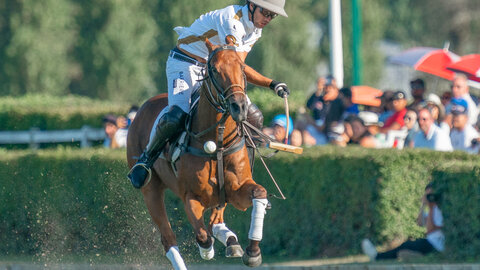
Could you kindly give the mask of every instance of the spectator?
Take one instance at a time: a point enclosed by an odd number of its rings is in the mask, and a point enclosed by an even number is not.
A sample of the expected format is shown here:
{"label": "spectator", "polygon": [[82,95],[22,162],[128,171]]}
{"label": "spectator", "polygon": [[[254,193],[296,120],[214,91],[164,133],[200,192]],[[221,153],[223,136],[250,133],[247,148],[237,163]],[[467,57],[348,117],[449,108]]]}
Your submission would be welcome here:
{"label": "spectator", "polygon": [[129,110],[127,114],[127,128],[130,127],[130,126],[134,119],[139,108],[137,105],[132,105]]}
{"label": "spectator", "polygon": [[413,110],[408,110],[404,118],[405,125],[404,127],[408,132],[404,142],[404,147],[413,148],[414,146],[414,138],[419,129],[417,121],[417,113]]}
{"label": "spectator", "polygon": [[323,126],[325,119],[327,110],[330,102],[336,99],[338,95],[338,90],[335,79],[331,76],[327,76],[326,78],[319,78],[317,82],[317,89],[307,101],[307,106],[312,112],[313,119],[315,120],[317,126]]}
{"label": "spectator", "polygon": [[138,110],[138,106],[134,105],[132,105],[128,112],[126,116],[126,118],[122,116],[117,117],[117,125],[118,129],[115,135],[116,141],[118,145],[118,147],[126,147],[128,131],[128,129],[133,121]]}
{"label": "spectator", "polygon": [[450,127],[445,121],[445,109],[442,103],[441,104],[441,99],[435,94],[430,93],[427,97],[425,101],[425,105],[429,108],[432,113],[435,123],[438,126],[447,133],[450,133]]}
{"label": "spectator", "polygon": [[471,153],[478,153],[479,149],[476,142],[479,137],[478,133],[473,126],[468,123],[468,104],[465,100],[461,99],[452,99],[452,105],[451,109],[452,117],[452,130],[450,134],[452,145],[454,150],[460,150],[465,151]]}
{"label": "spectator", "polygon": [[417,121],[418,121],[420,131],[415,135],[414,140],[414,148],[426,148],[434,150],[443,151],[453,151],[449,135],[435,125],[434,120],[430,111],[428,108],[422,108],[418,113]]}
{"label": "spectator", "polygon": [[[262,130],[267,135],[269,135],[273,139],[278,142],[284,143],[286,135],[287,121],[286,115],[282,114],[280,115],[276,115],[272,121],[271,127],[267,127]],[[289,121],[288,131],[289,137],[288,144],[296,146],[300,146],[302,143],[302,138],[301,134],[299,130],[294,129],[294,125],[293,121],[291,117],[289,117]]]}
{"label": "spectator", "polygon": [[343,101],[339,95],[339,91],[332,77],[330,81],[327,77],[324,93],[321,98],[317,98],[316,93],[307,101],[307,107],[314,111],[315,124],[307,126],[304,137],[308,137],[307,141],[314,139],[316,145],[324,144],[328,143],[327,135],[330,130],[329,129],[337,123],[340,122],[343,115],[344,109]]}
{"label": "spectator", "polygon": [[352,100],[352,93],[351,89],[352,88],[346,87],[340,89],[339,93],[339,97],[342,102],[344,110],[341,119],[343,120],[347,118],[348,116],[353,115],[358,115],[359,111],[358,105],[353,103]]}
{"label": "spectator", "polygon": [[390,90],[385,90],[380,98],[381,100],[379,120],[379,122],[384,123],[385,123],[388,118],[394,113],[393,104],[393,96],[394,92]]}
{"label": "spectator", "polygon": [[348,136],[345,131],[345,128],[343,123],[335,123],[334,126],[330,127],[328,135],[329,141],[329,143],[335,145],[343,147],[347,146],[347,144],[350,140]]}
{"label": "spectator", "polygon": [[[460,98],[465,100],[468,104],[468,114],[469,124],[474,125],[476,124],[478,115],[479,114],[478,109],[469,92],[469,87],[467,83],[468,81],[466,75],[462,74],[457,74],[453,80],[452,91],[452,98]],[[451,116],[451,103],[446,107],[447,115],[447,123],[452,123],[450,122]]]}
{"label": "spectator", "polygon": [[408,109],[411,109],[415,111],[418,111],[422,105],[424,101],[425,88],[425,84],[423,80],[418,78],[418,79],[413,80],[410,82],[411,92],[413,99],[412,103],[408,105]]}
{"label": "spectator", "polygon": [[412,241],[406,241],[398,247],[389,251],[381,253],[378,253],[376,249],[369,239],[364,239],[362,242],[362,250],[372,261],[388,259],[397,259],[400,251],[406,250],[418,252],[424,255],[436,251],[443,252],[445,248],[445,238],[442,231],[443,223],[443,216],[441,211],[437,204],[439,200],[440,194],[434,192],[431,184],[428,184],[425,189],[425,192],[422,198],[422,202],[417,219],[417,225],[424,227],[426,227],[426,238],[417,239]]}
{"label": "spectator", "polygon": [[345,121],[344,126],[345,124],[345,131],[346,135],[350,138],[350,144],[358,144],[364,147],[369,148],[373,148],[377,147],[376,139],[368,130],[363,121],[360,117],[356,116],[349,116]]}
{"label": "spectator", "polygon": [[392,96],[394,113],[385,121],[384,125],[381,129],[382,134],[383,133],[388,133],[388,131],[393,130],[400,130],[404,125],[404,117],[406,113],[407,109],[406,107],[407,103],[406,96],[404,92],[402,91],[396,91]]}
{"label": "spectator", "polygon": [[117,122],[117,117],[113,115],[106,115],[102,120],[106,137],[104,141],[104,147],[111,148],[117,148],[119,147],[117,141],[116,143],[115,134],[116,134],[118,129]]}
{"label": "spectator", "polygon": [[446,91],[442,94],[441,98],[441,102],[444,107],[449,103],[452,97],[452,93],[450,91]]}
{"label": "spectator", "polygon": [[369,133],[375,136],[380,133],[380,129],[383,125],[383,124],[379,122],[379,118],[377,114],[373,112],[367,111],[361,111],[363,112],[359,112],[358,117],[363,120],[363,122],[367,129]]}

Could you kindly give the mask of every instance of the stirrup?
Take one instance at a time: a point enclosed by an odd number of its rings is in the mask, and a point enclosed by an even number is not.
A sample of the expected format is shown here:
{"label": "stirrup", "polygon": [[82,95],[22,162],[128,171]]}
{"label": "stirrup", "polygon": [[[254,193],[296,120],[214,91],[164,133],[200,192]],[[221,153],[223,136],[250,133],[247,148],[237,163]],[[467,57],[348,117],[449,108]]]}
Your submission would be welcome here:
{"label": "stirrup", "polygon": [[130,176],[135,168],[139,166],[144,168],[147,172],[147,177],[143,184],[140,188],[146,185],[150,182],[151,178],[151,173],[152,175],[151,169],[144,163],[136,163],[131,169],[127,175],[127,178],[131,181],[131,180],[128,176]]}

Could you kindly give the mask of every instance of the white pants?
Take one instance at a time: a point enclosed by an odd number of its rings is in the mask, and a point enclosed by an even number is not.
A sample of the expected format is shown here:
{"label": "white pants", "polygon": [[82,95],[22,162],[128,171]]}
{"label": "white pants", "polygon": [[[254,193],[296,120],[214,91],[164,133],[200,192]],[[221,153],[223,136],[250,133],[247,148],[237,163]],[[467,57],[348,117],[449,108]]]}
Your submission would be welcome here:
{"label": "white pants", "polygon": [[150,133],[150,142],[156,132],[156,128],[160,119],[165,113],[169,111],[170,106],[176,105],[181,108],[184,112],[188,113],[190,109],[191,99],[191,95],[195,90],[199,89],[205,76],[206,72],[206,67],[202,67],[183,61],[175,59],[169,55],[166,65],[166,70],[168,90],[168,104],[158,115]]}
{"label": "white pants", "polygon": [[200,67],[184,61],[182,61],[169,57],[166,64],[166,70],[168,89],[168,105],[161,113],[161,115],[169,110],[169,106],[178,105],[183,111],[188,113],[190,109],[191,97],[192,92],[200,88],[202,82],[200,80],[204,79],[206,71],[206,67]]}

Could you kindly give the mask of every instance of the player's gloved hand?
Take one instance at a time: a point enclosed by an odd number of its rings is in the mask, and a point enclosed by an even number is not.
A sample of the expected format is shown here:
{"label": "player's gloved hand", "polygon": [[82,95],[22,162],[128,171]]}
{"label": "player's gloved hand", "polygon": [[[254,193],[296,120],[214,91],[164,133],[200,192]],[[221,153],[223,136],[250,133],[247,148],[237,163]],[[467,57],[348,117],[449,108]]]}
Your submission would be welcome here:
{"label": "player's gloved hand", "polygon": [[287,86],[286,83],[280,82],[278,82],[274,80],[273,79],[269,87],[273,90],[274,90],[276,94],[280,97],[288,97],[290,93],[290,91]]}

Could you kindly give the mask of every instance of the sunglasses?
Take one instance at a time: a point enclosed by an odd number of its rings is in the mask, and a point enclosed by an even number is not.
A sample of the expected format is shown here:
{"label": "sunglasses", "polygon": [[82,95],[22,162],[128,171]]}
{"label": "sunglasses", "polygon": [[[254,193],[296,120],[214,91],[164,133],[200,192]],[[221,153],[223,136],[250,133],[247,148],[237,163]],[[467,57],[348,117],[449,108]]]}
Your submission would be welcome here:
{"label": "sunglasses", "polygon": [[262,15],[267,18],[273,19],[279,15],[275,13],[261,7],[259,7],[259,10]]}

